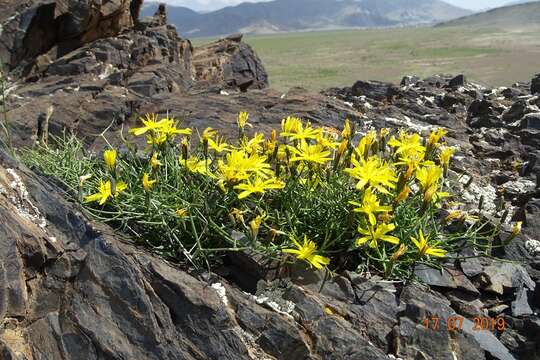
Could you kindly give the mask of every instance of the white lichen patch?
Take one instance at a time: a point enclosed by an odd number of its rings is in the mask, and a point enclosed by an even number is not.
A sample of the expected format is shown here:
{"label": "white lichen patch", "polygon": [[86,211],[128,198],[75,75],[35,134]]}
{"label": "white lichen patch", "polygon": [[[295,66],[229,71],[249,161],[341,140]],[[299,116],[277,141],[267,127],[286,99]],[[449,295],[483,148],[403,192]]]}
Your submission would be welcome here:
{"label": "white lichen patch", "polygon": [[540,256],[540,241],[539,241],[531,239],[525,242],[525,247],[532,257],[533,256]]}
{"label": "white lichen patch", "polygon": [[391,124],[413,130],[413,131],[420,132],[429,131],[434,129],[434,127],[429,125],[425,126],[415,123],[408,117],[404,116],[403,120],[401,119],[394,118],[390,117],[385,117],[385,121]]}
{"label": "white lichen patch", "polygon": [[503,187],[505,191],[513,194],[524,194],[535,191],[536,186],[536,182],[526,179],[521,179],[514,181],[510,181],[504,184]]}
{"label": "white lichen patch", "polygon": [[471,178],[467,175],[464,175],[459,181],[463,186],[461,193],[463,202],[470,205],[477,206],[479,205],[481,199],[483,199],[483,203],[482,210],[492,213],[496,210],[497,206],[496,205],[497,195],[495,187],[489,183],[484,184],[480,184],[476,182],[472,182],[468,187],[464,186],[469,183]]}
{"label": "white lichen patch", "polygon": [[103,70],[98,76],[99,79],[103,80],[107,78],[112,74],[118,71],[112,64],[106,64]]}
{"label": "white lichen patch", "polygon": [[270,296],[266,294],[260,294],[262,295],[255,296],[251,295],[256,302],[260,305],[263,305],[271,309],[276,312],[289,317],[292,317],[292,314],[295,308],[295,304],[293,302],[279,298],[279,303],[274,299]]}
{"label": "white lichen patch", "polygon": [[227,306],[229,305],[229,302],[226,294],[226,290],[222,283],[217,282],[217,283],[212,284],[211,286],[216,292],[224,305]]}
{"label": "white lichen patch", "polygon": [[14,169],[7,168],[6,171],[13,180],[8,185],[12,190],[11,194],[7,195],[16,209],[18,214],[22,217],[28,219],[39,227],[43,229],[47,226],[46,219],[42,215],[39,210],[31,201],[26,187],[21,178]]}

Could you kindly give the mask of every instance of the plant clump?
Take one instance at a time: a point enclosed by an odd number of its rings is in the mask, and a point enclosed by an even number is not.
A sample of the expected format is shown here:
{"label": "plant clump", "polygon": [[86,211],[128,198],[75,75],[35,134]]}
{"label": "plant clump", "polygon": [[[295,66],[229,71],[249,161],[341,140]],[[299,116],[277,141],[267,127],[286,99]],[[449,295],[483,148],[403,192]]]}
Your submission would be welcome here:
{"label": "plant clump", "polygon": [[[420,262],[433,266],[465,246],[487,246],[494,235],[480,218],[473,221],[450,210],[455,204],[447,176],[454,149],[444,144],[445,130],[432,131],[426,138],[403,130],[393,135],[389,129],[373,130],[359,137],[348,120],[342,130],[314,126],[295,117],[288,117],[282,121],[280,130],[274,130],[268,135],[256,131],[248,137],[249,115],[243,112],[238,115],[238,137],[230,142],[210,127],[196,136],[172,117],[149,114],[142,118],[140,127],[132,128],[123,150],[109,148],[100,156],[87,155],[80,141],[70,135],[57,140],[57,146],[44,146],[30,151],[24,156],[28,163],[57,178],[76,195],[88,213],[98,220],[112,224],[166,257],[180,261],[187,260],[197,267],[203,264],[210,266],[228,252],[247,251],[256,252],[281,262],[301,261],[315,270],[323,269],[336,270],[346,269],[379,274],[387,278],[403,279],[412,275],[415,265]],[[135,142],[145,139],[145,147],[138,147]]]}

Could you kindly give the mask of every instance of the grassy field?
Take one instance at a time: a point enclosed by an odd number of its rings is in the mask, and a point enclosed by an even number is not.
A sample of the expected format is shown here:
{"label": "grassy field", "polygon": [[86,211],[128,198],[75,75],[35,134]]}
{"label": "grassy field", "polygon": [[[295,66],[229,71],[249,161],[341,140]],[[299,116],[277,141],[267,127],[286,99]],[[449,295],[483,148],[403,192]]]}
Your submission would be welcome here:
{"label": "grassy field", "polygon": [[[369,79],[399,82],[402,76],[410,74],[426,76],[438,73],[463,73],[472,79],[490,86],[509,85],[516,81],[529,81],[532,74],[540,72],[540,26],[534,28],[505,30],[493,28],[480,28],[456,26],[437,28],[415,28],[352,30],[295,33],[253,36],[247,36],[245,40],[253,46],[263,61],[270,75],[271,86],[280,90],[286,90],[291,87],[300,86],[312,90],[318,90],[334,86],[347,86],[359,79]],[[209,40],[196,40],[195,45]]]}

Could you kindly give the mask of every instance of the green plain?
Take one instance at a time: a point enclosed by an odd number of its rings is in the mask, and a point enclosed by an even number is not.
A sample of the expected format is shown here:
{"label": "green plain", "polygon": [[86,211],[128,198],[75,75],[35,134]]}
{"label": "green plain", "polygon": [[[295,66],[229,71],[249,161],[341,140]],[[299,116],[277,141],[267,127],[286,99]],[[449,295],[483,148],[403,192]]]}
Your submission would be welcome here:
{"label": "green plain", "polygon": [[[452,27],[429,27],[305,32],[246,36],[245,41],[254,47],[267,69],[272,87],[284,91],[292,87],[299,86],[315,91],[334,86],[351,86],[357,79],[399,82],[404,75],[417,75],[422,77],[440,73],[453,74],[463,73],[470,78],[486,85],[497,86],[509,85],[517,81],[528,81],[534,73],[540,72],[540,27],[534,27],[505,29],[456,26]],[[211,39],[196,39],[195,45],[206,42]]]}

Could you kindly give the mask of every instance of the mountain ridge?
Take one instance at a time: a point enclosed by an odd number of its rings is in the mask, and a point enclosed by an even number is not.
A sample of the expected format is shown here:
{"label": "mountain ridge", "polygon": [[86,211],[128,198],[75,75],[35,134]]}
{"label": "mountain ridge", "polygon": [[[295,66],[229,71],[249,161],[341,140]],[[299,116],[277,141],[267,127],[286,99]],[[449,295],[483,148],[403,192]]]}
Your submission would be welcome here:
{"label": "mountain ridge", "polygon": [[519,28],[530,25],[540,24],[540,1],[533,1],[531,2],[527,2],[504,6],[467,16],[462,17],[438,24],[437,26],[495,26],[511,28]]}
{"label": "mountain ridge", "polygon": [[[178,32],[185,36],[196,37],[225,35],[237,32],[256,33],[265,33],[340,28],[363,27],[382,27],[415,25],[435,23],[471,14],[471,11],[456,7],[439,0],[275,0],[270,2],[244,3],[205,13],[199,13],[184,7],[168,6],[169,21],[177,26]],[[142,16],[151,16],[157,7],[157,3],[147,3],[142,10]]]}

